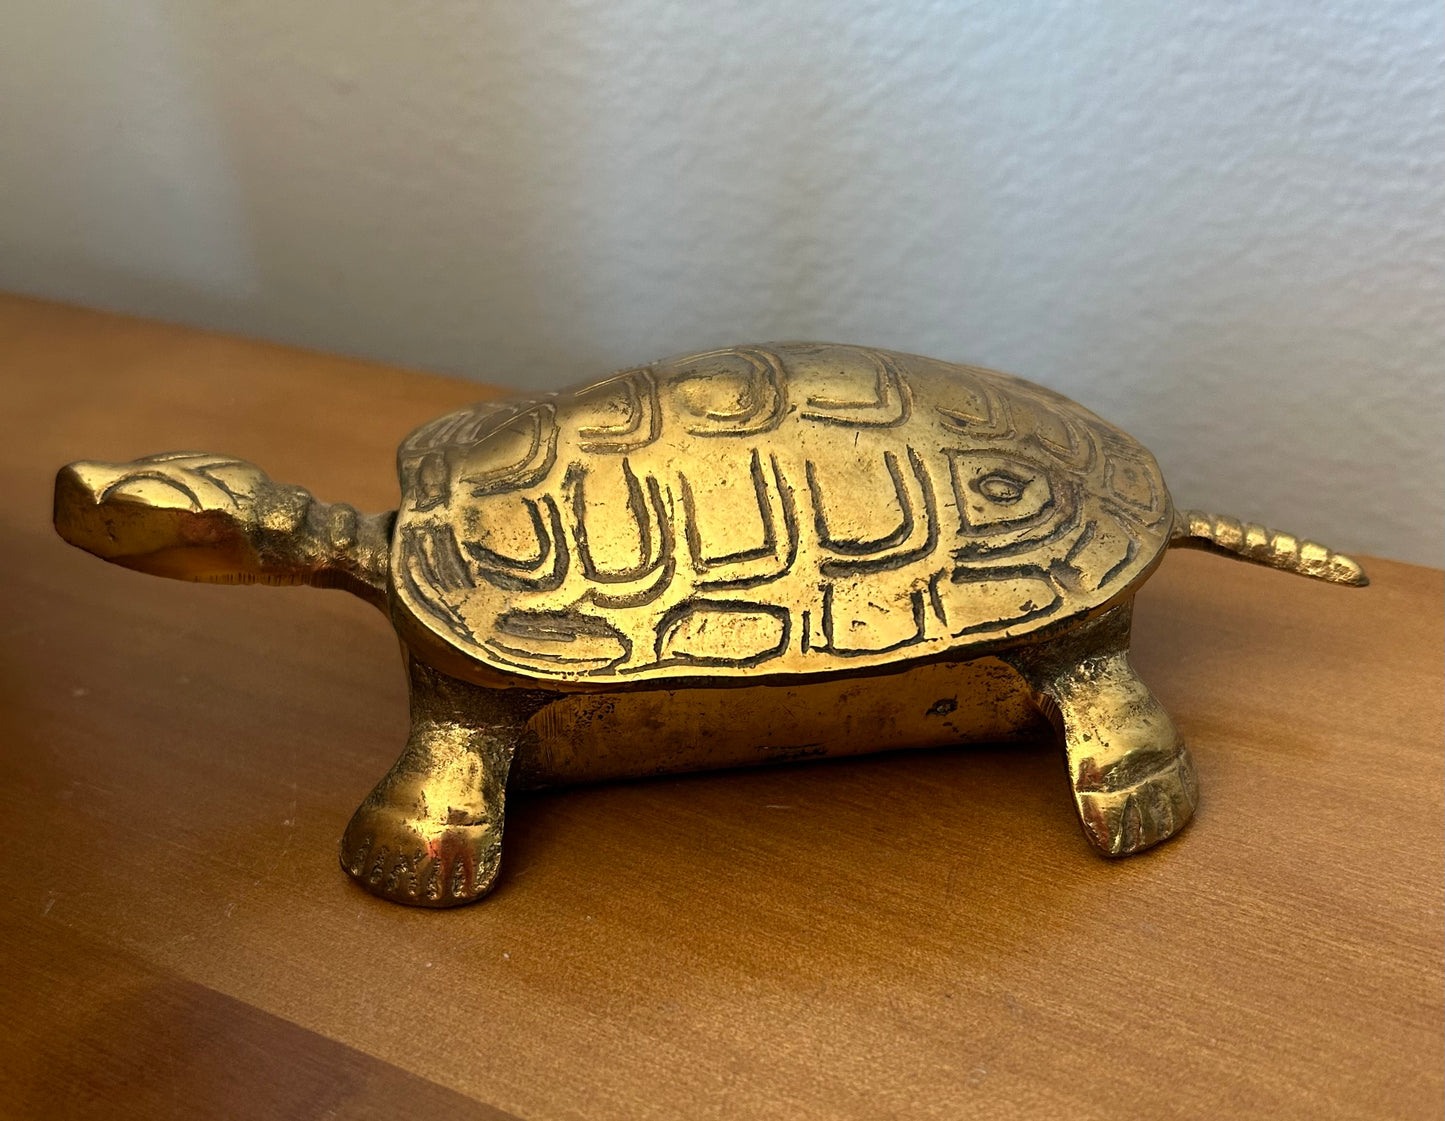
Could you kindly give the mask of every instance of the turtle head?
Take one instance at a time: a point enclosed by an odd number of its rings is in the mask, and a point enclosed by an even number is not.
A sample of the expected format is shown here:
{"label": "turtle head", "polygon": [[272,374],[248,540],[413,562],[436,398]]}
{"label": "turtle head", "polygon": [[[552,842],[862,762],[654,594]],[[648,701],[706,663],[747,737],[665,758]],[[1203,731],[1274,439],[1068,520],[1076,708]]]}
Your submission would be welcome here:
{"label": "turtle head", "polygon": [[268,562],[268,541],[293,537],[305,521],[312,497],[302,488],[276,484],[256,466],[230,457],[189,452],[156,455],[121,464],[80,460],[61,469],[56,480],[54,515],[56,529],[66,541],[111,562],[153,574],[188,580],[233,583],[261,580],[272,583],[305,582],[301,573],[290,579]]}

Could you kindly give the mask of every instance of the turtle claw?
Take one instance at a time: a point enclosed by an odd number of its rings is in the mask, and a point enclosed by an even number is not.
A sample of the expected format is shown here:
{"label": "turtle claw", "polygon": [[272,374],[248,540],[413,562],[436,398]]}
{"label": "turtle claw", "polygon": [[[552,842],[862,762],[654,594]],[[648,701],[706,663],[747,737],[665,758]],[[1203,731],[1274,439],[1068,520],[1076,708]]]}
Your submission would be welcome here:
{"label": "turtle claw", "polygon": [[1152,774],[1121,789],[1076,789],[1076,802],[1083,827],[1091,842],[1107,856],[1123,856],[1144,850],[1169,838],[1189,820],[1198,801],[1198,783],[1191,758],[1182,745],[1173,761]]}
{"label": "turtle claw", "polygon": [[445,907],[470,902],[489,892],[495,881],[501,861],[501,830],[488,823],[449,824],[410,817],[398,806],[381,801],[373,794],[354,816],[343,837],[339,857],[344,870],[365,889],[388,900],[416,906]]}

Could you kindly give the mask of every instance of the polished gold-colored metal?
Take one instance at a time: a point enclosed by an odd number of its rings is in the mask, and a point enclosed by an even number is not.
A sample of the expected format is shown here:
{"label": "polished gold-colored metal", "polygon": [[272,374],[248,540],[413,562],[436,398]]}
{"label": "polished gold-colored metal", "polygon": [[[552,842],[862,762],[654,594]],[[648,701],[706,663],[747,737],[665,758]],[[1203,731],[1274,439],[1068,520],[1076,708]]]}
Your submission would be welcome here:
{"label": "polished gold-colored metal", "polygon": [[236,458],[177,452],[119,465],[75,462],[57,476],[55,526],[68,541],[116,563],[177,579],[344,587],[388,612],[407,650],[413,728],[400,758],[358,809],[342,838],[341,863],[370,892],[404,903],[444,907],[476,899],[493,885],[500,865],[506,790],[910,747],[1023,739],[1057,728],[1084,832],[1107,855],[1134,853],[1174,834],[1192,815],[1198,788],[1184,741],[1127,659],[1133,595],[1172,545],[1206,548],[1341,584],[1365,584],[1359,565],[1325,547],[1218,516],[1174,509],[1155,460],[1138,442],[1066,398],[1009,375],[862,347],[778,343],[718,350],[632,369],[566,393],[478,404],[422,426],[398,450],[402,503],[395,513],[364,516],[345,504],[328,505]]}

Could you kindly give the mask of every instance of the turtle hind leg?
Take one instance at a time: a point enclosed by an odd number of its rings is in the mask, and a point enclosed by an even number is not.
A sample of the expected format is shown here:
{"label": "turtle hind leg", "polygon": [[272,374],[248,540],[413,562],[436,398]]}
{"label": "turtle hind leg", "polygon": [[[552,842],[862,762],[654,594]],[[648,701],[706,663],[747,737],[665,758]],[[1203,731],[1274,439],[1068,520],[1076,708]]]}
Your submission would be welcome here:
{"label": "turtle hind leg", "polygon": [[1041,704],[1062,733],[1069,775],[1080,820],[1091,842],[1108,856],[1123,856],[1146,849],[1172,836],[1189,820],[1198,801],[1198,781],[1189,752],[1165,709],[1135,672],[1127,656],[1130,605],[1124,605],[1088,625],[1066,652],[1038,650],[1020,666],[1035,688]]}
{"label": "turtle hind leg", "polygon": [[511,761],[533,710],[529,695],[483,689],[454,680],[412,659],[410,669],[412,727],[399,759],[360,805],[343,834],[340,857],[344,869],[366,890],[393,901],[417,906],[444,907],[467,903],[487,893],[494,884],[501,862],[506,788]]}

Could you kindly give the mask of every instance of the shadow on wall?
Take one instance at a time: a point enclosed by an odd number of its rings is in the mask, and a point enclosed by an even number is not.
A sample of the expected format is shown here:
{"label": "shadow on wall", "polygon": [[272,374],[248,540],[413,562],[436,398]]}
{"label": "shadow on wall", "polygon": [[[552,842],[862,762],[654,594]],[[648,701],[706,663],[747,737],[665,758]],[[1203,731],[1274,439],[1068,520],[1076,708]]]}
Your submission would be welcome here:
{"label": "shadow on wall", "polygon": [[[783,335],[819,314],[819,248],[830,235],[816,207],[836,175],[831,126],[816,130],[774,105],[813,101],[805,118],[828,112],[827,52],[816,42],[784,69],[759,56],[771,33],[766,25],[741,42],[724,16],[587,10],[541,18],[519,6],[435,4],[421,20],[388,6],[335,23],[250,2],[216,10],[96,6],[79,29],[54,12],[45,18],[71,43],[57,70],[80,80],[57,96],[45,125],[81,142],[60,167],[33,164],[25,196],[60,237],[20,239],[9,261],[23,289],[135,312],[517,384],[550,384],[682,348],[725,344],[751,323]],[[823,37],[811,20],[801,19],[796,34]]]}

